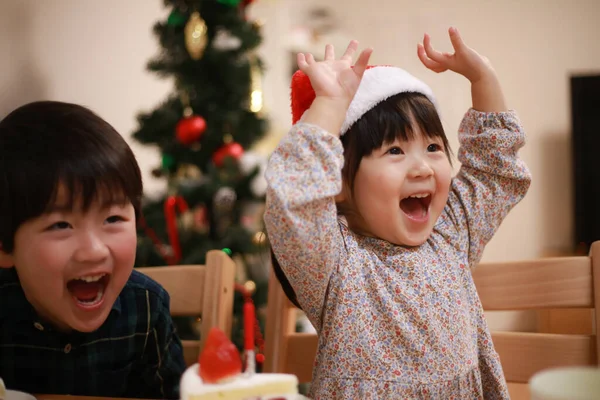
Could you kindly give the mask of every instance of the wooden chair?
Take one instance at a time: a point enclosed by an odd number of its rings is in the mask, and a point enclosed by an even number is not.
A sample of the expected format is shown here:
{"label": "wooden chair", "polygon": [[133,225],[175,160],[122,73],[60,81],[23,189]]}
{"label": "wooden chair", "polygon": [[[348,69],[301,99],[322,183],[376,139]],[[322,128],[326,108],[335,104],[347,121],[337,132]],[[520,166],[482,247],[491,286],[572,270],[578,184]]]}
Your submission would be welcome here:
{"label": "wooden chair", "polygon": [[[600,358],[600,316],[597,312],[600,308],[600,241],[593,244],[589,256],[545,258],[529,261],[494,263],[483,263],[474,269],[473,276],[484,310],[512,310],[577,308],[592,309],[595,313],[593,335],[579,335],[511,332],[492,332],[495,347],[500,356],[512,399],[529,399],[529,392],[527,382],[537,372],[550,367],[581,365],[598,365]],[[272,270],[269,285],[265,339],[265,371],[296,374],[300,382],[310,382],[317,345],[316,334],[295,332],[297,310],[287,299]]]}
{"label": "wooden chair", "polygon": [[171,316],[196,316],[201,315],[200,341],[186,340],[182,341],[185,362],[188,366],[197,362],[200,351],[211,327],[217,327],[225,332],[227,336],[231,336],[234,290],[235,265],[229,256],[220,250],[212,250],[207,253],[205,265],[189,265],[137,268],[136,270],[150,277],[163,286],[170,296]]}

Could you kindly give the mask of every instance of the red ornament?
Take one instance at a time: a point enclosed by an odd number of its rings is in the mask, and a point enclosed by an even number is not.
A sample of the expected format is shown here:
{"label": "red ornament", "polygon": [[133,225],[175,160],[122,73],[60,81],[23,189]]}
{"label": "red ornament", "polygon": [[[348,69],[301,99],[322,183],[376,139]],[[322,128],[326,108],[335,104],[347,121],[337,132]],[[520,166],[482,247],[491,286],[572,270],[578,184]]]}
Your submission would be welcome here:
{"label": "red ornament", "polygon": [[213,155],[212,159],[215,164],[219,167],[223,166],[225,158],[230,157],[235,159],[239,159],[244,153],[244,149],[239,143],[235,142],[231,142],[224,145],[216,151]]}
{"label": "red ornament", "polygon": [[204,132],[206,128],[206,122],[202,116],[196,115],[192,115],[184,118],[179,121],[176,127],[176,135],[177,139],[181,144],[186,145],[190,145],[199,140]]}
{"label": "red ornament", "polygon": [[164,207],[164,211],[168,235],[170,244],[173,251],[173,256],[177,263],[182,257],[182,253],[180,245],[178,229],[177,228],[177,211],[182,214],[188,210],[188,206],[184,198],[180,196],[169,196],[165,202]]}

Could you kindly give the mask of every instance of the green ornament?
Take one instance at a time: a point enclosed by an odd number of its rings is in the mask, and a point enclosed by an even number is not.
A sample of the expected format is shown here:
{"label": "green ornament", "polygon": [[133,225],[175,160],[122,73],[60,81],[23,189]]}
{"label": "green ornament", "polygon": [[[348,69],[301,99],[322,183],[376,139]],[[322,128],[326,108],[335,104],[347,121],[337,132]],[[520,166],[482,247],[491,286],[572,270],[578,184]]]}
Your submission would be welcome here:
{"label": "green ornament", "polygon": [[242,0],[217,0],[219,3],[224,4],[229,6],[234,7],[238,6],[241,1]]}
{"label": "green ornament", "polygon": [[222,251],[228,255],[231,256],[232,254],[232,250],[229,248],[223,248]]}
{"label": "green ornament", "polygon": [[186,16],[180,12],[176,9],[172,11],[168,17],[167,21],[167,25],[172,26],[182,26],[185,24],[186,20]]}
{"label": "green ornament", "polygon": [[165,170],[169,171],[170,170],[175,166],[175,161],[174,157],[168,154],[163,154],[162,159],[162,169]]}

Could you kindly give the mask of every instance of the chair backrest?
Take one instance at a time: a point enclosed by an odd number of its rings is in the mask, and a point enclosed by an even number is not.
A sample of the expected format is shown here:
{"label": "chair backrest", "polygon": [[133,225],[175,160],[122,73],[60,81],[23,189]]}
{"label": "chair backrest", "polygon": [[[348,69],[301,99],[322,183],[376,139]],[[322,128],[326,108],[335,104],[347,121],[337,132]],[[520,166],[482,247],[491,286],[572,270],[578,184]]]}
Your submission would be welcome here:
{"label": "chair backrest", "polygon": [[[600,293],[600,241],[593,243],[589,256],[545,258],[529,261],[494,263],[482,263],[474,269],[473,276],[484,310],[532,310],[570,308],[592,309],[595,313],[593,335],[579,335],[513,332],[492,332],[493,341],[500,358],[507,382],[526,383],[534,373],[550,367],[576,365],[597,365],[600,360]],[[269,285],[265,339],[265,371],[295,374],[301,382],[310,382],[317,345],[316,334],[295,332],[296,316],[298,311],[286,297],[272,270]]]}
{"label": "chair backrest", "polygon": [[184,356],[187,366],[196,363],[201,349],[210,329],[215,326],[225,332],[227,336],[231,337],[234,291],[235,265],[231,258],[221,250],[212,250],[207,252],[205,265],[187,265],[137,268],[136,270],[150,277],[163,286],[170,296],[171,316],[201,316],[200,341],[186,340],[182,341]]}

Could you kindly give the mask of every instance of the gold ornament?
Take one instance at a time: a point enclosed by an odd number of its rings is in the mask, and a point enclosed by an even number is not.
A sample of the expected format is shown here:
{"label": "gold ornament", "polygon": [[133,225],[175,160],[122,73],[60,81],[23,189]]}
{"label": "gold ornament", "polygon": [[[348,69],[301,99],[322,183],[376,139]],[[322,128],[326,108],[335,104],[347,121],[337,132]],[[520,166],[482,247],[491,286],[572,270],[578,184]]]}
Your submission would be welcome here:
{"label": "gold ornament", "polygon": [[250,111],[257,113],[263,108],[263,99],[262,80],[262,76],[261,71],[257,64],[256,60],[251,60],[250,71],[251,88],[250,97]]}
{"label": "gold ornament", "polygon": [[257,19],[253,21],[252,24],[256,30],[260,30],[265,24],[264,20],[258,19]]}
{"label": "gold ornament", "polygon": [[207,44],[207,27],[205,22],[198,11],[192,13],[185,27],[185,41],[186,47],[192,59],[198,60],[202,57]]}
{"label": "gold ornament", "polygon": [[185,230],[188,231],[192,230],[194,227],[194,214],[190,211],[189,210],[182,214],[181,219],[182,225]]}
{"label": "gold ornament", "polygon": [[250,280],[249,280],[244,283],[244,287],[246,291],[249,295],[253,295],[255,293],[256,289],[256,285],[254,281]]}
{"label": "gold ornament", "polygon": [[181,164],[178,169],[175,176],[179,179],[192,179],[194,180],[199,179],[203,176],[200,170],[196,165],[190,164]]}
{"label": "gold ornament", "polygon": [[260,231],[254,234],[252,240],[253,244],[257,245],[264,245],[266,241],[266,235],[264,232]]}

